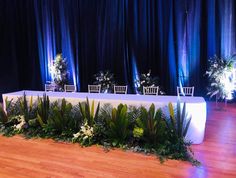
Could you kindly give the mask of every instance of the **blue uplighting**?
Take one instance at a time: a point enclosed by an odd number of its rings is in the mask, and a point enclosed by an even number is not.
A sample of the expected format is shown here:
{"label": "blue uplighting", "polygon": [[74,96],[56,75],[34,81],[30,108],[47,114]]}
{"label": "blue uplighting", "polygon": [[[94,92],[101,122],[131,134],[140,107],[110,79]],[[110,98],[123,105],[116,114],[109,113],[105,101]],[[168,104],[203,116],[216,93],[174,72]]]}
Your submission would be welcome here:
{"label": "blue uplighting", "polygon": [[[57,53],[62,53],[66,59],[68,64],[68,69],[70,74],[69,77],[69,83],[72,84],[77,85],[77,88],[80,89],[80,84],[76,80],[80,77],[78,76],[79,72],[77,68],[77,74],[75,74],[74,56],[72,51],[70,31],[68,21],[63,4],[59,2],[60,14],[59,12],[60,26],[56,28],[60,28],[61,34],[55,33],[56,24],[55,20],[55,15],[53,12],[52,5],[49,5],[52,1],[44,1],[43,5],[39,2],[35,0],[34,6],[35,4],[35,11],[36,21],[38,40],[40,66],[43,86],[47,81],[53,81],[53,76],[50,70],[54,59]],[[57,41],[57,39],[61,39],[61,41]],[[38,7],[42,6],[41,9]],[[57,36],[60,35],[60,38]]]}
{"label": "blue uplighting", "polygon": [[[60,4],[60,20],[61,30],[62,44],[61,42],[62,52],[65,57],[66,57],[68,64],[68,68],[70,69],[69,71],[71,75],[72,73],[72,77],[70,75],[69,83],[73,82],[74,85],[76,85],[76,77],[74,61],[74,56],[72,51],[71,40],[68,21],[66,14],[65,16],[65,11],[64,6],[61,2]],[[80,89],[80,87],[77,88]],[[71,80],[72,79],[72,82]]]}
{"label": "blue uplighting", "polygon": [[140,87],[138,86],[136,81],[139,81],[139,73],[137,67],[136,60],[134,56],[132,59],[132,75],[135,91],[136,94],[139,93],[137,88]]}
{"label": "blue uplighting", "polygon": [[[108,10],[105,12],[112,15],[112,17],[105,17],[106,23],[115,26],[113,16],[119,11],[123,14],[117,34],[125,31],[124,44],[125,53],[124,58],[125,64],[132,64],[125,66],[125,82],[128,83],[131,78],[134,85],[139,76],[139,70],[148,70],[153,63],[159,66],[153,69],[167,69],[166,74],[160,74],[160,78],[164,75],[167,80],[163,82],[172,94],[176,91],[176,86],[185,86],[199,84],[196,88],[199,88],[201,82],[203,70],[199,70],[201,62],[215,55],[226,57],[236,53],[235,28],[236,24],[235,17],[234,1],[223,1],[207,0],[206,9],[203,9],[203,1],[191,1],[185,0],[180,3],[176,1],[133,1],[133,2],[125,0],[119,10],[114,5],[114,10]],[[79,27],[83,25],[77,18],[72,16],[76,14],[70,13],[70,9],[75,7],[74,12],[78,12],[84,5],[82,1],[75,6],[75,2],[64,0],[60,1],[34,0],[38,46],[41,74],[43,84],[54,79],[50,72],[50,68],[57,53],[62,53],[67,60],[70,74],[69,78],[70,84],[74,84],[80,89],[80,68],[83,64],[79,58],[79,53],[85,49],[79,48],[79,37],[80,31]],[[100,47],[95,50],[98,60],[97,68],[104,68],[104,64],[109,67],[113,64],[106,64],[108,60],[105,47]],[[112,41],[112,36],[108,35],[107,39],[103,36],[98,35],[98,44],[105,46]],[[95,20],[100,25],[99,28],[103,33],[103,28],[109,28],[105,25],[101,25],[104,21],[103,16]],[[202,25],[202,15],[206,13],[207,23]],[[204,51],[200,45],[203,43],[202,41],[206,42]],[[145,66],[141,66],[141,60],[146,60]],[[206,30],[206,35],[202,38],[202,30]],[[161,58],[153,62],[159,55]],[[134,86],[135,92],[137,92],[137,86]],[[90,41],[88,46],[94,43]],[[128,73],[132,69],[132,74]],[[98,2],[96,6],[100,7]],[[76,23],[73,27],[72,23]]]}
{"label": "blue uplighting", "polygon": [[230,56],[236,52],[235,47],[235,23],[233,18],[234,10],[233,5],[234,1],[220,1],[220,6],[222,6],[223,7],[221,11],[221,50],[221,56],[225,56],[226,57]]}

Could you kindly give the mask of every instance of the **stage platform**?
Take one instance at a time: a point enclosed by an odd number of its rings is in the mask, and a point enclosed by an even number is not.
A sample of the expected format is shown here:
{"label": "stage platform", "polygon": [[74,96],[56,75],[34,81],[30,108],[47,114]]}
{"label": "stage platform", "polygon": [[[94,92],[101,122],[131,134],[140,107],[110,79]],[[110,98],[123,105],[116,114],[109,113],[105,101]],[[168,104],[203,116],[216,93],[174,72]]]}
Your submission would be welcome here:
{"label": "stage platform", "polygon": [[[74,105],[86,100],[87,96],[90,102],[94,100],[96,106],[99,101],[101,105],[108,103],[115,107],[119,105],[120,103],[129,105],[130,106],[143,106],[147,108],[153,103],[157,107],[155,108],[166,107],[169,102],[176,104],[178,99],[178,96],[158,96],[150,95],[118,94],[114,94],[92,93],[83,93],[75,92],[77,93],[61,92],[53,92],[35,91],[31,91],[25,90],[23,91],[19,91],[11,93],[7,93],[2,95],[3,99],[3,103],[5,107],[5,99],[12,100],[10,99],[17,100],[20,96],[21,98],[25,92],[28,100],[32,95],[33,101],[37,100],[38,96],[41,97],[45,92],[48,97],[52,102],[57,100],[65,98],[66,100]],[[206,110],[206,103],[203,97],[187,97],[181,96],[180,99],[181,103],[186,102],[186,109],[189,116],[191,115],[192,117],[191,123],[186,137],[187,139],[192,141],[193,144],[199,144],[203,142],[205,130],[206,116],[207,115]]]}

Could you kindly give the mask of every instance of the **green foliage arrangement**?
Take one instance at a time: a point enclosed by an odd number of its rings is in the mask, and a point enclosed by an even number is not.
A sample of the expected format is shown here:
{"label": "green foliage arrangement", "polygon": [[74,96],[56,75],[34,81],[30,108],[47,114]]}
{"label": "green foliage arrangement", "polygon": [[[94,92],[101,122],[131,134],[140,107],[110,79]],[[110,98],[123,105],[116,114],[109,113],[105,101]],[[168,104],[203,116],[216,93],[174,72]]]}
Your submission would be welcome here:
{"label": "green foliage arrangement", "polygon": [[39,123],[42,126],[40,127],[44,127],[48,120],[49,116],[49,112],[50,104],[49,97],[44,94],[42,98],[38,97],[37,115],[37,119]]}
{"label": "green foliage arrangement", "polygon": [[[91,108],[90,107],[89,101],[87,97],[86,100],[86,102],[80,103],[79,104],[80,111],[82,116],[82,119],[85,124],[86,121],[89,126],[93,126],[95,121],[96,120],[97,120],[100,107],[100,103],[98,103],[96,110],[96,112],[95,110],[94,101],[92,101]],[[94,112],[94,110],[95,111],[95,115]]]}
{"label": "green foliage arrangement", "polygon": [[209,65],[208,66],[208,70],[206,71],[206,75],[208,78],[209,85],[207,88],[208,92],[207,95],[209,95],[211,99],[211,97],[216,96],[218,100],[219,99],[224,99],[228,97],[228,96],[232,94],[232,89],[230,86],[230,84],[233,88],[232,81],[231,82],[232,78],[233,67],[235,63],[235,60],[233,59],[235,56],[235,55],[228,58],[226,58],[215,56],[214,57],[209,59],[208,61]]}
{"label": "green foliage arrangement", "polygon": [[[155,146],[158,142],[159,136],[161,136],[161,133],[159,133],[163,131],[162,127],[163,127],[162,113],[160,108],[156,112],[154,104],[152,104],[149,109],[148,111],[145,107],[141,107],[141,114],[139,118],[137,118],[136,123],[138,128],[143,130],[143,136],[144,142]],[[161,137],[160,138],[161,140]]]}
{"label": "green foliage arrangement", "polygon": [[[27,137],[34,137],[51,138],[75,143],[79,143],[83,146],[89,146],[93,144],[101,144],[105,147],[119,147],[129,149],[140,152],[157,154],[160,159],[167,158],[185,160],[189,161],[195,165],[200,163],[192,157],[192,153],[190,148],[191,142],[184,140],[191,121],[186,112],[186,104],[182,104],[178,101],[176,108],[170,103],[167,109],[167,114],[165,114],[165,108],[155,108],[154,103],[147,109],[143,107],[129,107],[123,104],[119,104],[116,108],[108,104],[104,104],[101,108],[99,102],[96,108],[93,100],[91,106],[87,97],[86,102],[81,102],[74,106],[64,99],[50,103],[48,96],[44,95],[42,98],[38,97],[37,104],[33,104],[32,99],[27,102],[27,98],[24,96],[16,101],[11,100],[6,102],[6,111],[12,111],[6,113],[0,105],[0,131],[3,135],[10,136],[16,134],[22,134]],[[19,111],[12,112],[14,109],[13,107]]]}
{"label": "green foliage arrangement", "polygon": [[97,85],[101,85],[101,92],[104,93],[112,93],[113,89],[113,87],[115,84],[114,74],[112,73],[108,70],[104,71],[100,71],[94,75],[94,80],[93,84]]}
{"label": "green foliage arrangement", "polygon": [[20,105],[22,98],[22,97],[19,98],[15,101],[12,100],[14,99],[8,100],[8,98],[5,99],[6,111],[8,115],[9,116],[14,115],[12,116],[19,115],[20,115],[21,110]]}
{"label": "green foliage arrangement", "polygon": [[128,137],[130,132],[129,131],[128,126],[129,128],[129,123],[128,114],[127,109],[128,111],[127,105],[119,104],[117,108],[113,108],[110,117],[108,117],[106,121],[107,123],[108,129],[107,133],[108,137],[111,142],[113,146],[118,146],[116,145],[124,144]]}
{"label": "green foliage arrangement", "polygon": [[26,94],[24,92],[23,97],[24,98],[20,98],[20,115],[23,115],[25,120],[27,123],[32,119],[36,118],[36,108],[33,104],[33,98],[31,95],[29,102],[29,104],[26,98]]}
{"label": "green foliage arrangement", "polygon": [[0,131],[4,134],[2,135],[8,136],[12,136],[18,133],[21,133],[26,126],[26,124],[27,124],[25,120],[24,115],[10,115],[7,113],[5,111],[1,105],[0,108]]}
{"label": "green foliage arrangement", "polygon": [[186,103],[183,103],[183,107],[181,109],[181,105],[180,101],[177,101],[177,106],[176,111],[174,108],[171,102],[168,106],[169,112],[169,117],[167,116],[166,115],[165,120],[167,128],[167,137],[168,137],[164,144],[158,149],[158,153],[163,156],[166,156],[171,159],[189,160],[191,162],[195,165],[199,165],[201,163],[200,162],[193,158],[193,153],[189,146],[191,145],[191,142],[185,139],[191,120],[191,116],[189,118],[186,112]]}
{"label": "green foliage arrangement", "polygon": [[7,122],[8,120],[8,118],[6,112],[5,112],[3,107],[0,103],[0,124],[3,123],[3,124]]}
{"label": "green foliage arrangement", "polygon": [[63,99],[62,98],[61,103],[56,102],[53,104],[52,105],[50,109],[49,116],[47,123],[47,127],[51,129],[49,130],[52,130],[57,133],[60,134],[65,131],[69,131],[70,129],[70,121],[72,120],[71,116],[72,104],[65,101],[67,100]]}
{"label": "green foliage arrangement", "polygon": [[174,139],[178,138],[182,139],[186,136],[191,120],[191,116],[189,119],[186,112],[186,103],[183,104],[183,107],[181,111],[181,105],[179,100],[178,99],[177,106],[177,110],[175,111],[173,106],[172,103],[169,103],[168,108],[169,108],[170,118],[167,120],[166,118],[166,123],[168,130],[172,133],[174,133],[170,136],[173,136]]}

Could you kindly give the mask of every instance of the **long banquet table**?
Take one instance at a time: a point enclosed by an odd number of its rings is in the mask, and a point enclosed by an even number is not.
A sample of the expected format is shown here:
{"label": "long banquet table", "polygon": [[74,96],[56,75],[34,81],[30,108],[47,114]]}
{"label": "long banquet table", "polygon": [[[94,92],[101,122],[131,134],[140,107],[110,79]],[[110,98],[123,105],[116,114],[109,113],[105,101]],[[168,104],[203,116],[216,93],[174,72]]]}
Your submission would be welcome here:
{"label": "long banquet table", "polygon": [[[79,103],[77,102],[85,101],[87,96],[90,101],[94,100],[96,106],[99,101],[101,105],[109,103],[114,107],[118,106],[121,103],[134,106],[143,106],[148,108],[152,103],[158,108],[167,106],[169,102],[176,104],[178,97],[176,96],[163,96],[145,95],[123,94],[114,94],[92,93],[80,93],[58,92],[46,92],[46,96],[49,96],[50,101],[54,101],[65,98],[69,102],[74,105]],[[206,103],[203,97],[187,97],[181,96],[180,99],[181,103],[186,102],[186,110],[189,116],[193,117],[192,118],[186,137],[186,139],[190,140],[194,144],[199,144],[203,142],[205,130],[206,116]],[[10,99],[16,100],[20,97],[25,93],[28,100],[32,95],[33,101],[37,100],[38,96],[41,97],[45,92],[43,91],[31,91],[25,90],[23,91],[19,91],[11,93],[7,93],[2,95],[3,99],[3,104],[5,108],[5,99],[12,100]]]}

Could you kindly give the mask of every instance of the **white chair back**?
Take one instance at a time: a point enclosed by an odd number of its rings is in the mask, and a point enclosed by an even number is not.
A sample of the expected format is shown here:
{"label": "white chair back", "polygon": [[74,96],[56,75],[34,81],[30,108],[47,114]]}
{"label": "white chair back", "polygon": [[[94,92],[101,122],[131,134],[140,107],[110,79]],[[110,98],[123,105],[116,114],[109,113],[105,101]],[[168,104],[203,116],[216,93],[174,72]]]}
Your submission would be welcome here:
{"label": "white chair back", "polygon": [[117,94],[127,94],[127,85],[125,86],[114,86],[114,93]]}
{"label": "white chair back", "polygon": [[146,95],[158,95],[159,87],[157,86],[155,87],[143,87],[143,94]]}
{"label": "white chair back", "polygon": [[56,87],[55,88],[55,84],[45,84],[45,92],[51,91],[54,92]]}
{"label": "white chair back", "polygon": [[177,96],[193,96],[194,94],[194,86],[192,87],[178,87],[177,85]]}
{"label": "white chair back", "polygon": [[88,85],[88,92],[91,93],[100,93],[101,91],[101,85]]}
{"label": "white chair back", "polygon": [[64,91],[67,92],[76,92],[76,86],[74,85],[64,85]]}

